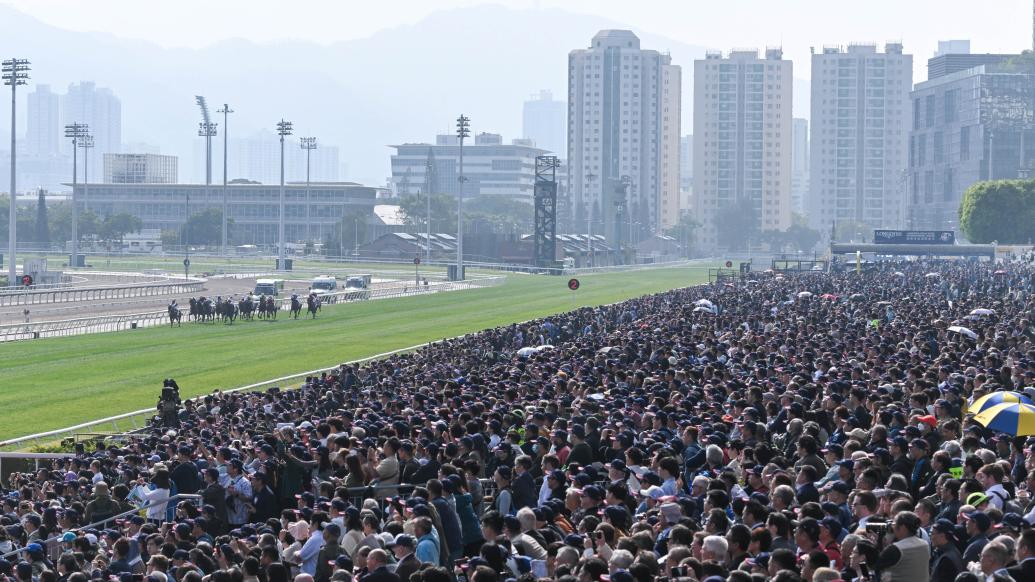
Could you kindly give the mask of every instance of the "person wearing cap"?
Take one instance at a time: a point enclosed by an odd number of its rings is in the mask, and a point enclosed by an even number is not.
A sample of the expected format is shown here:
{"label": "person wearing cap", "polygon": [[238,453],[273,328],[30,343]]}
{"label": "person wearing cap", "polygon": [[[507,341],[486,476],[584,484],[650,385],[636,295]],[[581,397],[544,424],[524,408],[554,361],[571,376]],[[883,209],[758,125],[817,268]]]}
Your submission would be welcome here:
{"label": "person wearing cap", "polygon": [[416,540],[410,535],[403,533],[397,535],[393,541],[388,547],[393,553],[396,559],[396,563],[394,572],[401,580],[408,581],[411,574],[417,571],[421,565],[415,554],[416,544]]}
{"label": "person wearing cap", "polygon": [[913,465],[910,477],[911,494],[916,497],[920,489],[928,480],[933,470],[928,456],[928,452],[930,445],[928,441],[922,438],[914,438],[910,443],[908,448],[909,456],[913,461]]}
{"label": "person wearing cap", "polygon": [[511,515],[516,509],[513,504],[513,495],[511,490],[512,472],[512,468],[505,466],[499,466],[493,474],[493,479],[497,488],[497,492],[493,501],[493,508],[502,515]]}
{"label": "person wearing cap", "polygon": [[93,485],[93,491],[94,495],[86,505],[84,516],[86,523],[93,523],[105,520],[115,516],[119,512],[119,508],[117,504],[112,498],[107,483],[101,481]]}
{"label": "person wearing cap", "polygon": [[992,526],[992,522],[989,516],[985,513],[981,511],[972,511],[963,515],[966,522],[965,526],[965,530],[968,537],[963,554],[963,560],[965,564],[979,561],[981,553],[985,545],[989,543],[988,533]]}
{"label": "person wearing cap", "polygon": [[819,537],[818,541],[820,548],[828,557],[832,568],[838,569],[845,565],[842,560],[841,548],[838,540],[842,531],[842,526],[839,520],[835,517],[828,516],[819,521]]}
{"label": "person wearing cap", "polygon": [[956,543],[955,532],[956,528],[954,523],[946,519],[939,519],[932,526],[930,532],[931,544],[933,553],[932,558],[930,582],[954,582],[958,573],[963,571],[964,565],[960,551]]}

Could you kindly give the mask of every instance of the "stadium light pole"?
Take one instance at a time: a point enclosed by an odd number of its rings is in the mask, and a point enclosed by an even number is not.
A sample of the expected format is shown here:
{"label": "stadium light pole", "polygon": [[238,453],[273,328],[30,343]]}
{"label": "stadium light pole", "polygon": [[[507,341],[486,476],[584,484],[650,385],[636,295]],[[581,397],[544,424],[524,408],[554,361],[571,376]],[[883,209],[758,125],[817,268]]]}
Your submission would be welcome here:
{"label": "stadium light pole", "polygon": [[284,149],[285,137],[292,134],[292,123],[282,119],[276,124],[277,132],[280,137],[280,174],[279,197],[278,244],[278,269],[283,270],[285,266],[285,178]]}
{"label": "stadium light pole", "polygon": [[463,236],[462,217],[464,186],[465,179],[463,165],[463,151],[464,141],[470,134],[469,125],[470,119],[462,114],[456,119],[457,135],[459,139],[459,175],[457,227],[457,267],[456,280],[463,280]]}
{"label": "stadium light pole", "polygon": [[69,263],[70,268],[78,267],[78,208],[76,199],[77,179],[77,152],[79,148],[79,142],[87,136],[89,131],[88,124],[82,123],[73,123],[65,126],[65,136],[72,139],[73,161],[73,187],[71,199],[72,205],[72,240],[71,257]]}
{"label": "stadium light pole", "polygon": [[318,148],[317,137],[302,137],[300,140],[300,148],[306,152],[306,240],[308,243],[311,239],[310,214],[310,160],[311,152]]}
{"label": "stadium light pole", "polygon": [[223,254],[227,253],[228,241],[228,173],[227,171],[228,167],[228,115],[234,112],[225,102],[223,106],[217,113],[223,113],[224,117],[223,172],[222,211],[221,238],[221,245]]}
{"label": "stadium light pole", "polygon": [[14,286],[17,277],[15,260],[17,237],[16,168],[16,86],[27,84],[29,78],[30,62],[25,59],[12,58],[0,62],[0,76],[11,89],[11,150],[9,230],[9,269],[8,286]]}
{"label": "stadium light pole", "polygon": [[88,172],[89,168],[88,163],[88,155],[89,149],[94,147],[94,137],[90,134],[85,134],[79,141],[79,147],[83,148],[84,152],[84,175],[83,194],[84,210],[89,212],[88,197]]}

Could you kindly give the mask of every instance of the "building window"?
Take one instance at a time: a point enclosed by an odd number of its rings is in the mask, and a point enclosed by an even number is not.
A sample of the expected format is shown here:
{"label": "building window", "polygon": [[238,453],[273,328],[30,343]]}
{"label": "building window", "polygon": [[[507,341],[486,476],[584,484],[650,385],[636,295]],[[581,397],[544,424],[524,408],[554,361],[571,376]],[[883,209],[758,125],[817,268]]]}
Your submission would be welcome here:
{"label": "building window", "polygon": [[966,161],[970,159],[970,126],[962,126],[960,129],[960,161]]}

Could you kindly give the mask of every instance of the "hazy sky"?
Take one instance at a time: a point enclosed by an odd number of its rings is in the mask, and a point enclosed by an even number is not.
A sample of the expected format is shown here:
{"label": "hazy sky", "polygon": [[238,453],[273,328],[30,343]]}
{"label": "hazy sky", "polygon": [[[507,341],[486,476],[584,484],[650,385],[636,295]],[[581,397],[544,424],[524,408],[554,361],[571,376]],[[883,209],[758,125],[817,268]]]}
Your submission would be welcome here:
{"label": "hazy sky", "polygon": [[[916,54],[918,74],[940,39],[971,38],[974,52],[1015,52],[1032,46],[1032,2],[1028,0],[875,0],[847,2],[836,0],[578,0],[494,0],[496,4],[517,8],[553,7],[606,17],[640,30],[668,36],[687,43],[724,49],[782,44],[787,57],[794,59],[796,76],[808,77],[808,47],[853,42],[903,41],[907,51]],[[487,3],[479,0],[382,0],[371,2],[356,0],[177,0],[165,1],[115,0],[0,0],[53,25],[74,30],[107,32],[120,36],[147,40],[171,47],[198,47],[231,37],[251,40],[304,39],[325,43],[363,37],[385,28],[411,24],[435,10]]]}

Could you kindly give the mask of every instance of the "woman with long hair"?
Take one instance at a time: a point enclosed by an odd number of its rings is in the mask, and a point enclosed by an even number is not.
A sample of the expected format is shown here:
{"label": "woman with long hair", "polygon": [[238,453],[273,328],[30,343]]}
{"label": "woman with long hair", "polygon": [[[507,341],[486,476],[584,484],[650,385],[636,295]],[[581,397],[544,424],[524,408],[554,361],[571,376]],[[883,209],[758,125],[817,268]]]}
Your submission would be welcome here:
{"label": "woman with long hair", "polygon": [[367,485],[367,481],[361,459],[358,455],[349,453],[345,458],[345,463],[348,473],[343,483],[345,488],[363,487]]}

